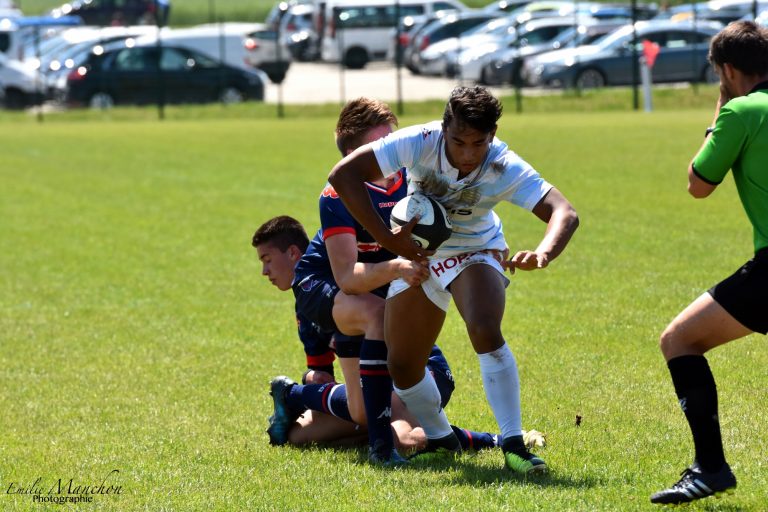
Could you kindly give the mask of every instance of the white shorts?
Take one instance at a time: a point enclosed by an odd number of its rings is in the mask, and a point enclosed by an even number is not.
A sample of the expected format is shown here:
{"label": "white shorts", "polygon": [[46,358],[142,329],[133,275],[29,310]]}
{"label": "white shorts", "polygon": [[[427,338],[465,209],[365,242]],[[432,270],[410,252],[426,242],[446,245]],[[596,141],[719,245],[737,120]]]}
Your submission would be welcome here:
{"label": "white shorts", "polygon": [[[504,275],[504,271],[496,257],[488,252],[480,251],[439,259],[433,259],[429,260],[430,277],[420,285],[428,298],[437,306],[447,312],[451,299],[451,293],[447,290],[450,284],[466,268],[475,264],[484,264],[492,267],[499,272],[503,279],[505,287],[510,283],[509,279]],[[387,297],[390,298],[402,292],[410,287],[403,279],[398,278],[390,284]]]}

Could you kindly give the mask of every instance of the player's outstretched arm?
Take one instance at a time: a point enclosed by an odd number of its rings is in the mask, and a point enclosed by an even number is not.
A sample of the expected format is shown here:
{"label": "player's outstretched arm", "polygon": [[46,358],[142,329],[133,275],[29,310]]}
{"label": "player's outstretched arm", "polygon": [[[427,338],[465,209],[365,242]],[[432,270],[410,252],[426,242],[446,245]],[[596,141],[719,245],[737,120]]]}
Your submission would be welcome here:
{"label": "player's outstretched arm", "polygon": [[363,263],[357,261],[358,252],[356,238],[350,234],[343,233],[326,238],[326,245],[334,277],[341,290],[348,295],[356,295],[370,292],[398,278],[403,278],[408,284],[414,286],[422,283],[429,275],[426,267],[416,262],[402,259],[395,259],[377,263]]}
{"label": "player's outstretched arm", "polygon": [[349,211],[362,226],[384,247],[394,253],[412,260],[425,260],[428,253],[419,247],[411,240],[410,233],[418,219],[414,219],[396,233],[392,232],[379,216],[374,208],[364,185],[366,181],[374,181],[383,177],[382,171],[370,146],[364,145],[347,156],[338,163],[331,172],[328,179]]}
{"label": "player's outstretched arm", "polygon": [[525,250],[517,252],[504,266],[512,272],[517,268],[524,270],[531,270],[545,268],[549,263],[562,253],[579,224],[579,219],[575,210],[569,201],[556,188],[552,188],[547,194],[532,210],[534,214],[547,224],[545,236],[534,251]]}

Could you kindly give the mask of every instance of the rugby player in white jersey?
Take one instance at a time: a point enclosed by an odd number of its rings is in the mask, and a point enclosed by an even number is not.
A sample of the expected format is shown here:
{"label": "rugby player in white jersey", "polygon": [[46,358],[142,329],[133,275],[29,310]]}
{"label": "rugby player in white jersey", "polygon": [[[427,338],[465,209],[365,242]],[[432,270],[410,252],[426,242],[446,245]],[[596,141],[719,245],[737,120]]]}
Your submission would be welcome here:
{"label": "rugby player in white jersey", "polygon": [[[390,287],[385,311],[385,336],[388,347],[388,366],[398,395],[422,425],[428,438],[428,451],[461,451],[442,408],[434,379],[424,369],[429,352],[442,328],[451,296],[466,325],[469,337],[479,359],[485,394],[501,430],[506,467],[515,472],[524,474],[547,471],[545,462],[527,451],[522,436],[519,380],[515,359],[500,330],[505,307],[505,288],[509,282],[503,271],[543,269],[563,251],[578,225],[578,216],[569,201],[494,135],[502,108],[498,100],[482,87],[458,87],[451,93],[442,121],[406,128],[354,151],[335,166],[328,179],[352,214],[383,247],[403,257],[421,262],[429,258],[430,278],[417,287],[396,279]],[[391,231],[376,213],[363,183],[391,175],[403,167],[409,168],[409,192],[418,191],[436,198],[450,212],[454,234],[432,254],[413,244],[409,230]],[[548,225],[536,249],[517,251],[510,259],[500,262],[493,256],[507,247],[500,223],[492,208],[505,200],[530,211]]]}

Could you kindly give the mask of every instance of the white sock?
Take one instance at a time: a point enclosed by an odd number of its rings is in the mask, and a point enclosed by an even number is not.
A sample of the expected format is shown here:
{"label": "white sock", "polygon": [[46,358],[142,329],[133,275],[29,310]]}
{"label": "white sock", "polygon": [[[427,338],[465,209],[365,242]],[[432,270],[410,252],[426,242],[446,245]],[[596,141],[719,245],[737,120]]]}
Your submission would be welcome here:
{"label": "white sock", "polygon": [[426,371],[424,379],[409,389],[400,389],[394,386],[394,390],[405,404],[408,409],[418,420],[428,439],[438,439],[454,433],[441,406],[440,394],[431,372]]}
{"label": "white sock", "polygon": [[522,426],[520,400],[520,388],[517,367],[515,359],[506,342],[502,347],[492,352],[484,354],[478,354],[482,379],[487,399],[498,423],[503,439],[522,435]]}

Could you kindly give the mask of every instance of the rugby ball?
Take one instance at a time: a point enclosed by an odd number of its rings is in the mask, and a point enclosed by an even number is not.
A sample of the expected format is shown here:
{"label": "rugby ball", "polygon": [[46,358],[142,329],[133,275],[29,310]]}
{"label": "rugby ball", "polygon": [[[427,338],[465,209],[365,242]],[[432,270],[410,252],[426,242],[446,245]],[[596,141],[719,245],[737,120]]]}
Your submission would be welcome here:
{"label": "rugby ball", "polygon": [[405,226],[413,217],[419,216],[418,223],[413,227],[412,238],[417,245],[428,250],[435,250],[452,235],[452,225],[448,214],[443,206],[432,198],[422,194],[415,193],[399,200],[391,211],[390,224],[392,228]]}

